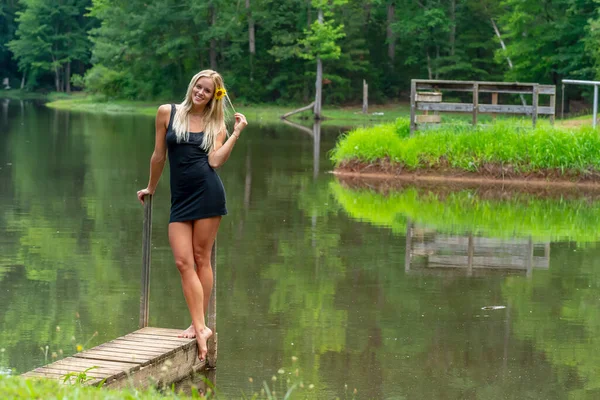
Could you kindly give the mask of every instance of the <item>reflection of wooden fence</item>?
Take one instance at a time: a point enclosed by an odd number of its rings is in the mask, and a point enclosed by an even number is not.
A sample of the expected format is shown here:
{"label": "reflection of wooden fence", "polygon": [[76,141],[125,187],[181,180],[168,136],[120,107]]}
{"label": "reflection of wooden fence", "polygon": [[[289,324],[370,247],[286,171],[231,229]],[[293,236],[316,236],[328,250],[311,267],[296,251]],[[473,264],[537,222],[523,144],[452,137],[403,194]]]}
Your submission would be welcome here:
{"label": "reflection of wooden fence", "polygon": [[477,237],[472,235],[462,236],[443,235],[436,233],[419,237],[414,235],[413,231],[409,226],[407,233],[405,269],[410,270],[427,268],[436,269],[464,269],[469,276],[476,270],[505,270],[525,271],[529,277],[534,269],[549,269],[549,243],[535,243],[530,239],[506,239]]}
{"label": "reflection of wooden fence", "polygon": [[[412,79],[411,84],[411,120],[410,129],[411,135],[420,123],[437,123],[441,121],[439,115],[417,115],[416,111],[436,112],[472,113],[473,126],[477,124],[478,114],[482,113],[497,114],[522,114],[531,115],[534,128],[539,114],[549,115],[552,123],[554,123],[556,95],[556,88],[552,85],[541,85],[537,83],[460,81],[432,80],[424,80]],[[498,104],[498,94],[532,95],[532,106],[526,105],[524,99],[522,105],[516,105]],[[472,103],[458,103],[442,102],[442,91],[461,92],[472,92]],[[539,95],[550,95],[550,106],[539,106]],[[480,104],[480,97],[481,93],[491,93],[491,104]]]}

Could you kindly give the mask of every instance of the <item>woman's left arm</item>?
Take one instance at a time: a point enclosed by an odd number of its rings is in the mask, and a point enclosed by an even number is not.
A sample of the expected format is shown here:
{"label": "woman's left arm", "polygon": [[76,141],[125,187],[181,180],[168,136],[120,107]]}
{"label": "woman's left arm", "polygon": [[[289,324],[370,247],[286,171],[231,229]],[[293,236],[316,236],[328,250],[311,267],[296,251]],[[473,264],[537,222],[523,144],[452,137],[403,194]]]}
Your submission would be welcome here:
{"label": "woman's left arm", "polygon": [[235,122],[234,129],[230,137],[226,141],[226,128],[224,128],[218,135],[216,139],[213,151],[210,152],[208,157],[209,165],[213,168],[218,168],[224,164],[229,157],[234,146],[243,130],[248,125],[244,115],[240,113],[235,113]]}

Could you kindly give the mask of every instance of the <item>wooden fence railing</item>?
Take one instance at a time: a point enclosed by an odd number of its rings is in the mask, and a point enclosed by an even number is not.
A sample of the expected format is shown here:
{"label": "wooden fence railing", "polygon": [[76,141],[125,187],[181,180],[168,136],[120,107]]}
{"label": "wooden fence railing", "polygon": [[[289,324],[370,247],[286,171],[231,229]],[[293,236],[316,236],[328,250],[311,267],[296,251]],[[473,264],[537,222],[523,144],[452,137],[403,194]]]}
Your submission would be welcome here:
{"label": "wooden fence railing", "polygon": [[[426,80],[412,79],[411,84],[411,91],[410,130],[411,134],[417,129],[419,124],[428,123],[438,123],[442,120],[437,113],[442,112],[465,113],[471,113],[473,126],[478,123],[478,114],[516,114],[531,115],[532,123],[535,128],[538,115],[548,115],[552,124],[554,122],[556,101],[556,87],[552,85],[541,85],[537,83],[502,82],[459,81],[441,80]],[[506,94],[531,95],[533,105],[527,106],[522,96],[523,105],[498,104],[498,94]],[[443,92],[472,92],[472,102],[466,103],[442,102]],[[481,93],[491,93],[491,104],[480,104],[480,97]],[[546,95],[550,97],[548,106],[539,106],[539,95]],[[417,111],[425,111],[427,115],[417,115]],[[428,115],[428,111],[434,111],[435,115]]]}

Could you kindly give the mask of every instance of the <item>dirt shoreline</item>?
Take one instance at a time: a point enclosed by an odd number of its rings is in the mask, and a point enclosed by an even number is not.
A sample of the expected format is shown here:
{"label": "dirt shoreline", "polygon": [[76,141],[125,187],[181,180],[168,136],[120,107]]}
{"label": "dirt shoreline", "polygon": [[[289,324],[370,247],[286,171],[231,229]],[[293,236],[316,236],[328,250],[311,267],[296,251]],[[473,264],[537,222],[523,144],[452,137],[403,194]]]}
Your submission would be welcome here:
{"label": "dirt shoreline", "polygon": [[362,177],[372,179],[390,179],[408,181],[439,182],[474,183],[488,185],[526,185],[568,187],[579,187],[600,188],[600,171],[591,171],[587,174],[572,172],[563,173],[558,170],[545,170],[528,173],[515,172],[511,167],[490,164],[483,166],[479,172],[473,172],[447,167],[441,167],[425,169],[409,170],[400,165],[384,161],[372,164],[352,161],[344,163],[333,170],[333,174],[340,176],[347,176]]}
{"label": "dirt shoreline", "polygon": [[590,196],[596,198],[600,196],[600,175],[581,177],[573,176],[560,178],[554,170],[545,177],[540,173],[534,175],[520,176],[514,174],[499,177],[491,173],[484,174],[451,169],[438,169],[409,171],[396,166],[352,163],[343,165],[331,171],[344,185],[350,188],[369,188],[384,193],[395,190],[400,190],[413,186],[431,190],[444,192],[471,189],[483,192],[493,193],[497,196],[503,193],[524,193],[554,197],[566,196],[571,197]]}

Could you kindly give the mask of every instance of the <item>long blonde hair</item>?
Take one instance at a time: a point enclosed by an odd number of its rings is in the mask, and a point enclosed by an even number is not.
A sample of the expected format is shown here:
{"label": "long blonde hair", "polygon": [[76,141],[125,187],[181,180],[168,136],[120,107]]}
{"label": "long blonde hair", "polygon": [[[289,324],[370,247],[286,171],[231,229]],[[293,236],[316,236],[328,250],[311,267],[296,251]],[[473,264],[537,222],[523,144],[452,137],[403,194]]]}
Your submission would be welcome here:
{"label": "long blonde hair", "polygon": [[214,91],[213,96],[205,107],[202,115],[202,119],[204,124],[204,135],[201,147],[207,152],[211,151],[214,147],[218,134],[224,129],[226,130],[225,120],[226,116],[225,98],[218,100],[215,98],[215,94],[219,88],[224,88],[224,84],[223,79],[220,74],[212,70],[203,70],[194,75],[189,83],[186,95],[182,103],[178,106],[174,117],[173,126],[174,132],[177,138],[177,142],[185,141],[189,141],[189,114],[193,106],[192,93],[194,87],[199,78],[206,77],[212,79],[214,86]]}

